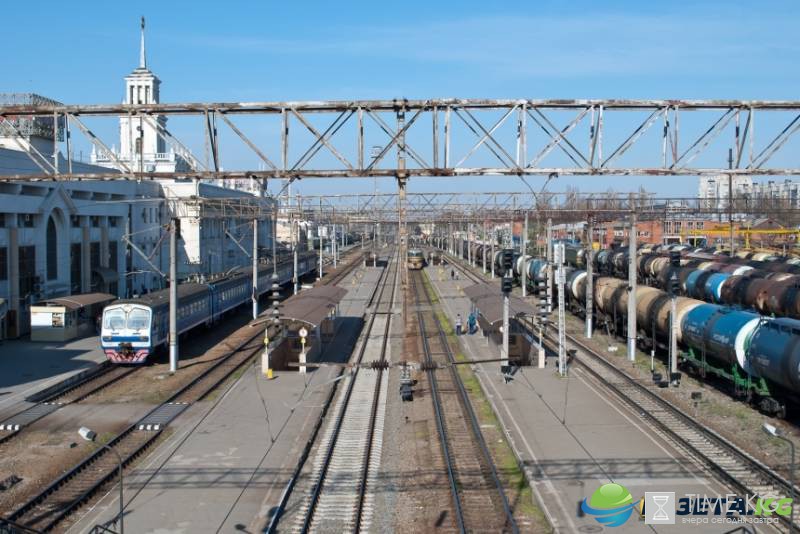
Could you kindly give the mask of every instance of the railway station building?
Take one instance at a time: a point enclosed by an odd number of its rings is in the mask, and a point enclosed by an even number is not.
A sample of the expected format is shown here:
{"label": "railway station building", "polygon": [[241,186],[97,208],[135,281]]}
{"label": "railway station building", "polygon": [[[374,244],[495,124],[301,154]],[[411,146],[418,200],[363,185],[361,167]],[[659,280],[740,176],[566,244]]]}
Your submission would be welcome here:
{"label": "railway station building", "polygon": [[[200,277],[251,264],[253,215],[269,212],[274,208],[270,199],[189,179],[164,181],[96,180],[72,181],[25,181],[0,183],[0,296],[7,311],[2,319],[1,336],[17,337],[29,331],[30,305],[44,299],[89,292],[105,292],[124,297],[166,287],[165,275],[169,270],[169,241],[168,224],[173,216],[181,221],[178,268],[180,278]],[[0,170],[3,174],[42,175],[36,151],[43,154],[47,145],[52,150],[53,125],[40,121],[34,125],[17,118],[13,137],[0,121]],[[258,218],[260,257],[271,252],[272,229],[270,217]],[[107,168],[80,162],[71,162],[73,172],[110,172]],[[66,172],[67,163],[60,153],[57,157],[59,172]],[[36,95],[15,95],[16,101],[41,99]]]}
{"label": "railway station building", "polygon": [[[178,278],[204,277],[251,264],[253,220],[258,219],[260,257],[272,253],[272,219],[262,215],[273,211],[275,203],[261,194],[260,188],[239,190],[188,178],[173,180],[141,180],[25,181],[0,183],[0,338],[22,336],[30,330],[30,306],[37,301],[79,293],[104,292],[126,298],[165,287],[169,266],[169,223],[173,217],[180,221]],[[7,117],[0,122],[0,173],[7,175],[38,175],[69,172],[91,174],[117,172],[121,163],[140,172],[189,172],[193,156],[187,151],[167,147],[166,118],[133,119],[126,116],[119,119],[119,147],[99,151],[94,143],[87,162],[54,151],[55,141],[64,141],[65,127],[50,118]],[[142,25],[139,66],[125,78],[125,102],[135,104],[158,103],[161,81],[147,68]],[[0,93],[2,104],[59,105],[57,101],[31,93]]]}

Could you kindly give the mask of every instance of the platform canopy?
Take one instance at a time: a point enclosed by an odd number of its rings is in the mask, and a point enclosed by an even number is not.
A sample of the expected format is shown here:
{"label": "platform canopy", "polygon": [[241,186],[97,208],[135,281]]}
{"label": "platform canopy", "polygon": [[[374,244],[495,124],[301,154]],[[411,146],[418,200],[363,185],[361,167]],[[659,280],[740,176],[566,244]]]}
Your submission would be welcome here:
{"label": "platform canopy", "polygon": [[[483,283],[479,283],[474,285],[464,288],[464,293],[470,300],[480,315],[493,327],[501,325],[503,320],[503,297],[499,286]],[[517,296],[510,295],[509,308],[509,318],[520,318],[526,316],[533,316],[536,312],[535,308]]]}
{"label": "platform canopy", "polygon": [[319,286],[299,293],[286,300],[280,307],[280,315],[282,319],[302,322],[315,329],[330,313],[339,303],[347,293],[347,289],[331,286]]}

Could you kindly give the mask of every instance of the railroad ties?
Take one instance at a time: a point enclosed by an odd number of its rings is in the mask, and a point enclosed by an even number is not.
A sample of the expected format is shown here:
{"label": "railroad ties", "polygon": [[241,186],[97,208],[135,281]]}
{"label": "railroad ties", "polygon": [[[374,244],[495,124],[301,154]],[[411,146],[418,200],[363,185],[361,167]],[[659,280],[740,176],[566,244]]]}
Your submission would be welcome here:
{"label": "railroad ties", "polygon": [[[725,438],[685,414],[676,406],[653,391],[649,387],[634,380],[600,354],[573,336],[567,335],[568,342],[580,350],[573,360],[605,386],[615,392],[618,397],[655,424],[650,428],[688,452],[690,457],[698,459],[719,478],[744,493],[766,497],[786,496],[790,493],[790,484],[785,478]],[[793,520],[795,530],[800,526],[800,510],[795,510]],[[777,516],[787,524],[788,518]]]}
{"label": "railroad ties", "polygon": [[77,374],[57,384],[31,399],[35,404],[15,414],[0,422],[0,444],[9,441],[27,426],[56,411],[63,406],[81,401],[95,394],[136,371],[139,367],[121,367],[105,362],[85,371]]}
{"label": "railroad ties", "polygon": [[[362,369],[356,367],[343,379],[344,383],[328,413],[332,416],[324,430],[313,460],[307,486],[295,489],[302,499],[292,528],[296,532],[322,531],[335,532],[369,530],[373,514],[373,493],[369,490],[374,486],[380,466],[388,385],[388,378],[382,369]],[[362,333],[353,364],[388,361],[388,341],[399,271],[399,259],[389,259],[389,267],[385,269],[370,302],[371,309],[367,325]]]}
{"label": "railroad ties", "polygon": [[[649,422],[652,431],[671,443],[679,450],[683,450],[722,482],[740,493],[765,497],[785,496],[791,493],[790,482],[774,470],[746,452],[739,446],[687,415],[652,388],[635,380],[600,353],[573,335],[566,334],[567,345],[578,349],[572,361],[583,369],[603,387],[607,388]],[[545,346],[551,350],[557,350],[557,340],[550,331],[545,337]],[[800,508],[794,510],[792,521],[794,529],[800,528]],[[479,280],[478,276],[464,268],[464,273],[473,280]],[[784,516],[776,516],[788,527],[789,519]]]}
{"label": "railroad ties", "polygon": [[[485,531],[496,532],[517,532],[517,526],[476,416],[459,374],[454,366],[448,365],[445,369],[428,371],[433,407],[449,481],[457,530],[461,532]],[[426,275],[421,271],[415,271],[411,277],[413,290],[415,296],[419,331],[426,363],[448,364],[455,361],[446,334],[435,313],[434,305],[423,284]]]}

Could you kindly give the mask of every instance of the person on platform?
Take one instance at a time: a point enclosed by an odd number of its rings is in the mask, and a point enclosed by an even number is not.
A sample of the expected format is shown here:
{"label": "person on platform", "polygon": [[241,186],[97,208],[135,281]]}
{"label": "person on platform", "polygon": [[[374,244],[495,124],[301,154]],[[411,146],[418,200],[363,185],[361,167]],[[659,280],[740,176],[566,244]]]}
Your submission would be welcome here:
{"label": "person on platform", "polygon": [[470,335],[474,334],[477,330],[477,324],[476,316],[474,312],[473,312],[469,314],[468,319],[468,331]]}
{"label": "person on platform", "polygon": [[462,325],[462,319],[460,314],[457,314],[456,322],[455,325],[456,331],[456,335],[459,336],[461,335]]}

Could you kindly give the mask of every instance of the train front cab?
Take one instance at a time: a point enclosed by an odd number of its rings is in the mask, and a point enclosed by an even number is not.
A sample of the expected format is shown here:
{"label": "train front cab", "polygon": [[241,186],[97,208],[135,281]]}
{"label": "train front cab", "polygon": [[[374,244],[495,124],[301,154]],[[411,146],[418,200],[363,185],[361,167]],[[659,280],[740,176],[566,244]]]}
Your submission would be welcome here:
{"label": "train front cab", "polygon": [[152,312],[150,307],[131,303],[109,305],[103,311],[101,330],[101,346],[107,358],[114,363],[127,364],[143,364],[152,350],[151,340]]}

